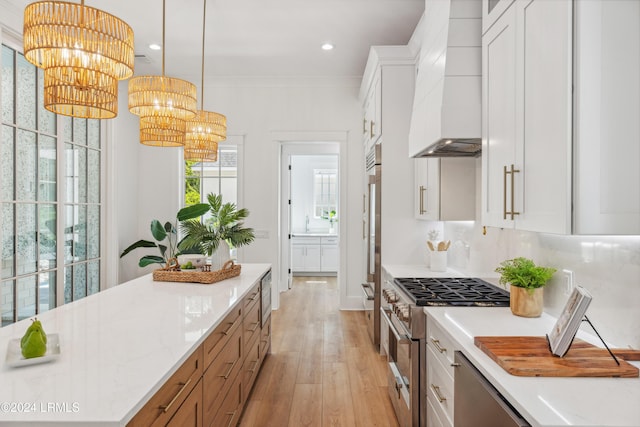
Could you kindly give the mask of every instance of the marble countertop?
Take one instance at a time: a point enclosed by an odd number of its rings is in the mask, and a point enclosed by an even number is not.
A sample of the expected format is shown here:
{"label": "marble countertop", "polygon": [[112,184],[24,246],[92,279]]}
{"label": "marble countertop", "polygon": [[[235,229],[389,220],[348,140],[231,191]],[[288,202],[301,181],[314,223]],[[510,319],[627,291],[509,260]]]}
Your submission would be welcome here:
{"label": "marble countertop", "polygon": [[[551,330],[556,319],[544,313],[540,318],[525,318],[512,315],[509,308],[428,307],[425,311],[429,317],[428,322],[435,321],[446,331],[467,357],[513,406],[525,418],[535,427],[558,427],[563,426],[586,427],[640,427],[640,378],[583,378],[523,377],[510,375],[488,356],[475,346],[473,340],[474,336],[543,336]],[[580,331],[577,337],[601,346],[593,335]],[[634,362],[635,367],[640,363]]]}
{"label": "marble countertop", "polygon": [[292,237],[337,237],[337,233],[333,233],[309,232],[294,232],[296,233],[292,233]]}
{"label": "marble countertop", "polygon": [[241,300],[269,268],[271,264],[242,264],[242,275],[209,285],[165,282],[155,282],[147,275],[80,300],[38,315],[46,332],[60,334],[60,357],[50,363],[14,368],[7,366],[4,360],[9,340],[21,337],[31,322],[27,319],[0,329],[0,348],[2,364],[0,371],[0,426],[36,426],[53,424],[64,425],[73,424],[97,426],[124,426],[218,324],[237,302]]}

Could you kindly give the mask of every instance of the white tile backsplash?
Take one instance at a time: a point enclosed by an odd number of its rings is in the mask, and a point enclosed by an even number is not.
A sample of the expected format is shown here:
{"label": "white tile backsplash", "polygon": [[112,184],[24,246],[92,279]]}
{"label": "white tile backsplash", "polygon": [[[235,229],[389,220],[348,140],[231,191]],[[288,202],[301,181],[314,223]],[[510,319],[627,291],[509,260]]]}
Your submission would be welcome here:
{"label": "white tile backsplash", "polygon": [[538,264],[554,267],[558,270],[545,290],[545,311],[557,316],[566,303],[566,279],[562,269],[574,271],[574,283],[586,288],[594,297],[587,314],[605,340],[617,346],[640,349],[640,236],[565,236],[486,227],[486,235],[482,235],[482,226],[472,222],[444,222],[444,237],[452,241],[448,262],[450,267],[475,276],[498,277],[494,270],[501,261],[520,256],[531,258]]}

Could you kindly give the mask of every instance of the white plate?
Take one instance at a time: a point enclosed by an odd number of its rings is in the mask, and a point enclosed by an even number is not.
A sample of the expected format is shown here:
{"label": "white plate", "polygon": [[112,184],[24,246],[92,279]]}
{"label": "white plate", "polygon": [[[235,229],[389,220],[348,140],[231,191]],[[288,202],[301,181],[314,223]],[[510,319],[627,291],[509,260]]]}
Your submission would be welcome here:
{"label": "white plate", "polygon": [[19,367],[49,362],[58,358],[60,354],[59,338],[58,334],[50,333],[52,334],[47,334],[47,349],[45,354],[40,357],[26,359],[22,356],[20,343],[22,339],[14,339],[10,340],[7,347],[6,364],[11,367]]}

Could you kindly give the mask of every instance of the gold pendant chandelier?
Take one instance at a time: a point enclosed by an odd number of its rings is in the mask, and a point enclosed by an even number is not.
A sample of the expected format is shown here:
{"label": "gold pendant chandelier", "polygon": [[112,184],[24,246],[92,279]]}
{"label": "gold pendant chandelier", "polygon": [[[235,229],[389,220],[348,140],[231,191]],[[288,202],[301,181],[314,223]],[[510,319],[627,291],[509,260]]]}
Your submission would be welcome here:
{"label": "gold pendant chandelier", "polygon": [[104,119],[112,118],[117,115],[118,80],[127,79],[133,75],[134,61],[134,48],[133,31],[130,26],[118,18],[108,13],[85,5],[83,0],[80,4],[57,1],[44,1],[32,3],[25,8],[24,14],[23,45],[25,58],[34,65],[44,69],[44,104],[46,109],[55,113],[74,117]]}
{"label": "gold pendant chandelier", "polygon": [[141,117],[140,122],[140,142],[145,145],[168,147],[183,146],[185,142],[186,120],[193,118],[196,114],[197,104],[197,91],[195,85],[185,80],[165,76],[165,38],[166,0],[163,0],[162,50],[162,76],[136,76],[129,81],[128,104],[130,112]]}
{"label": "gold pendant chandelier", "polygon": [[204,0],[202,44],[201,88],[200,104],[200,108],[195,117],[187,122],[186,127],[184,154],[185,160],[207,161],[212,162],[217,161],[218,155],[218,143],[222,141],[226,140],[226,117],[222,114],[215,112],[206,111],[203,109],[204,99],[204,69],[205,47],[206,9],[206,0]]}

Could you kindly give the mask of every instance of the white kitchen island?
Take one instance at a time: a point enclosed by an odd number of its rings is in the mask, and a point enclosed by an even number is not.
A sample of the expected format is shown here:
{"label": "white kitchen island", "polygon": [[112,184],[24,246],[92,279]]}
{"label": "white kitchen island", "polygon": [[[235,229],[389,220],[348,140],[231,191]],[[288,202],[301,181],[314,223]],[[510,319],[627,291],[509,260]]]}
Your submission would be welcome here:
{"label": "white kitchen island", "polygon": [[[474,344],[474,336],[543,336],[550,331],[555,322],[554,317],[544,314],[539,318],[525,318],[512,315],[509,308],[430,307],[425,309],[428,325],[432,322],[447,333],[454,346],[446,351],[460,350],[528,422],[535,427],[556,427],[565,426],[588,427],[640,427],[640,378],[587,378],[523,377],[510,375]],[[577,337],[601,346],[593,336],[579,332]],[[636,366],[640,365],[636,362],[632,362]]]}
{"label": "white kitchen island", "polygon": [[78,425],[97,426],[124,426],[144,405],[193,352],[271,267],[271,264],[242,264],[241,275],[211,285],[161,282],[155,282],[147,275],[80,300],[38,315],[46,332],[60,334],[60,357],[49,363],[13,368],[6,365],[4,359],[10,339],[21,338],[31,321],[25,320],[0,329],[0,349],[3,363],[0,372],[0,426]]}

